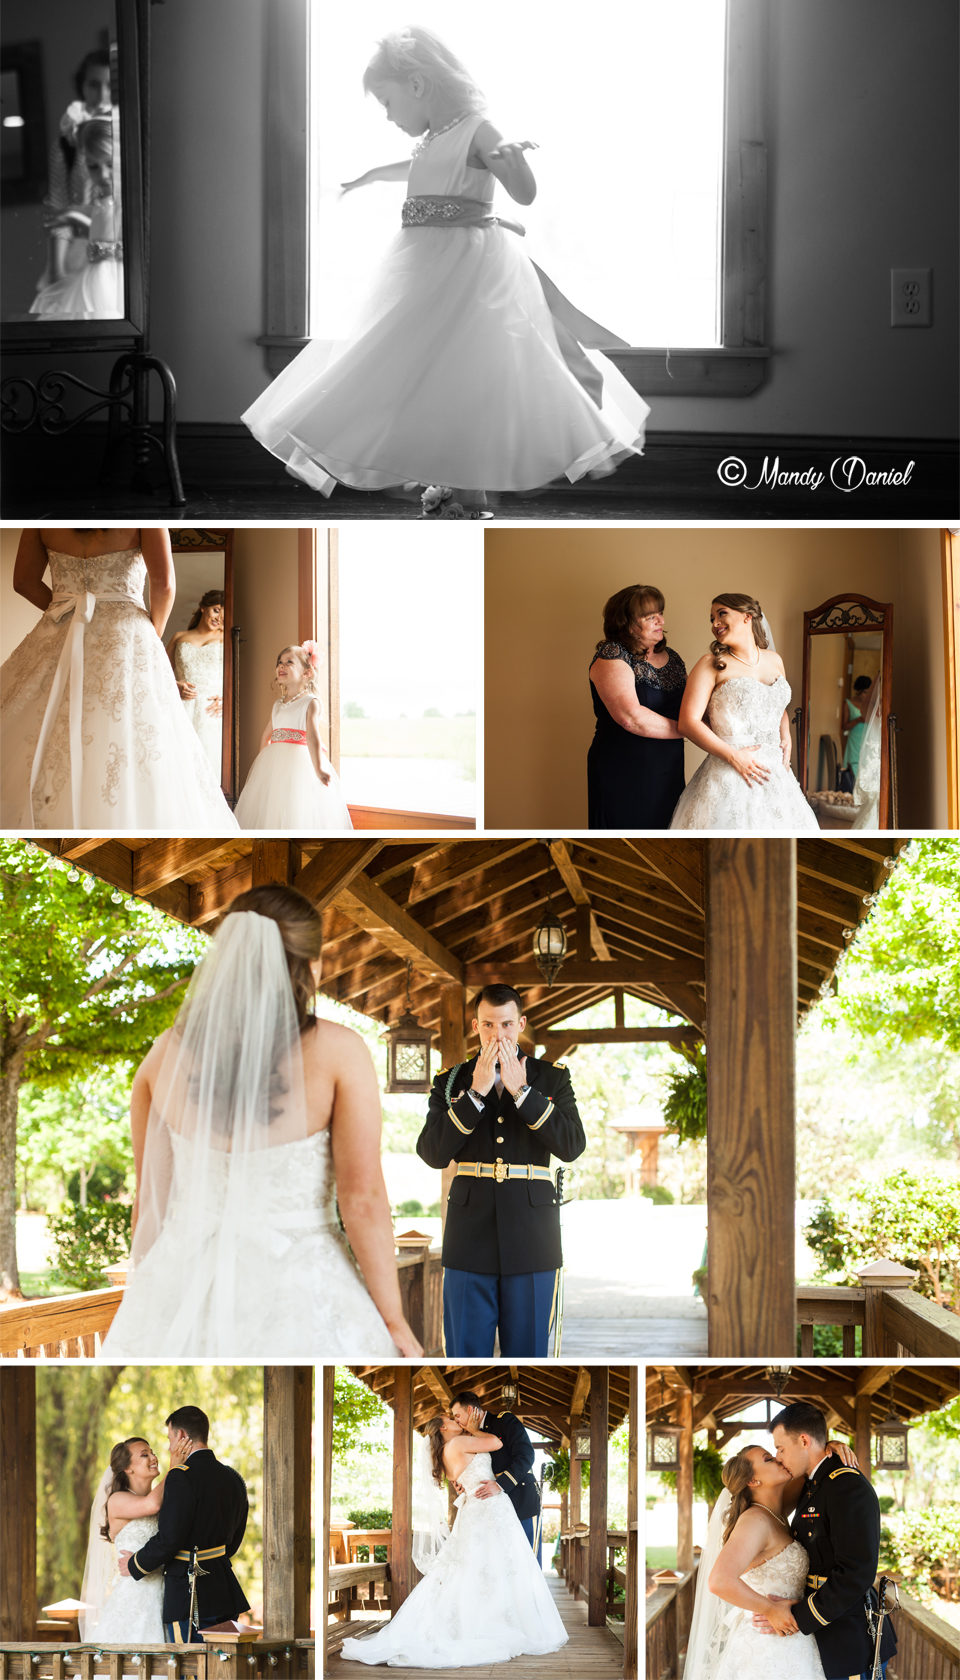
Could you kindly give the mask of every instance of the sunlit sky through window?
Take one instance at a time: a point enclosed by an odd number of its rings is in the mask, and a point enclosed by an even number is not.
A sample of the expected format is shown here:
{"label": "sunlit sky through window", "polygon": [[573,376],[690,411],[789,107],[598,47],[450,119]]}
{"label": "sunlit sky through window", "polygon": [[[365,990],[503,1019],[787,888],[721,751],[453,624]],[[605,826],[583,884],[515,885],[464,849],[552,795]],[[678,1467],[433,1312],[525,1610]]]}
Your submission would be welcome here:
{"label": "sunlit sky through window", "polygon": [[[526,224],[528,252],[577,306],[634,345],[705,346],[718,342],[718,246],[725,0],[619,0],[576,16],[510,0],[488,0],[482,8],[442,3],[416,9],[416,20],[445,39],[487,94],[489,117],[507,138],[536,140],[541,148],[530,157],[540,187],[536,204],[518,211],[499,187],[497,204]],[[331,339],[346,329],[380,252],[398,228],[404,185],[379,183],[341,197],[339,184],[372,166],[409,157],[411,141],[388,123],[378,102],[362,93],[362,74],[380,36],[409,21],[393,0],[365,0],[362,6],[332,8],[313,0],[311,19],[312,181],[315,209],[312,249],[311,335]]]}

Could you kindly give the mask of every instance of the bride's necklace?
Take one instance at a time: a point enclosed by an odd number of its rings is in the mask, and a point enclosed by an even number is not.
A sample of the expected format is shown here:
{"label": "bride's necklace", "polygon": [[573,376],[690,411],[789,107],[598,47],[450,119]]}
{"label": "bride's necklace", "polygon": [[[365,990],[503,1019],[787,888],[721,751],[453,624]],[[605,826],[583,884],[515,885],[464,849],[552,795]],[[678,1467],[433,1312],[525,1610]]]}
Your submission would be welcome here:
{"label": "bride's necklace", "polygon": [[760,650],[758,646],[755,651],[755,656],[752,660],[736,654],[729,648],[725,649],[726,656],[744,664],[749,667],[758,665],[760,658]]}
{"label": "bride's necklace", "polygon": [[786,1529],[788,1533],[792,1533],[790,1526],[780,1514],[767,1507],[769,1514],[776,1520]]}
{"label": "bride's necklace", "polygon": [[435,129],[429,129],[417,142],[413,148],[412,156],[417,157],[437,138],[451,130],[465,120],[468,113],[461,113],[439,128]]}

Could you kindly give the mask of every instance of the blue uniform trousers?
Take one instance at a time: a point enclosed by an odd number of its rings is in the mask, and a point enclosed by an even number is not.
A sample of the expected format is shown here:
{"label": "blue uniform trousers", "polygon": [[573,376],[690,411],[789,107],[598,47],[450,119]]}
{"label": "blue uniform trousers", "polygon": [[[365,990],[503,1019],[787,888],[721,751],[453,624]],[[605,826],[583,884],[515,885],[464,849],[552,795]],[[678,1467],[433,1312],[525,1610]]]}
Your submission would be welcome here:
{"label": "blue uniform trousers", "polygon": [[505,1358],[520,1357],[548,1358],[557,1300],[559,1272],[547,1271],[501,1276],[445,1268],[443,1275],[443,1306],[445,1351],[448,1358],[484,1358],[492,1356],[498,1329],[500,1355]]}
{"label": "blue uniform trousers", "polygon": [[[198,1631],[191,1634],[188,1619],[186,1618],[173,1622],[163,1622],[165,1643],[174,1644],[200,1644],[205,1643],[200,1639]],[[198,1621],[199,1628],[203,1629],[211,1627],[224,1618],[201,1618]]]}

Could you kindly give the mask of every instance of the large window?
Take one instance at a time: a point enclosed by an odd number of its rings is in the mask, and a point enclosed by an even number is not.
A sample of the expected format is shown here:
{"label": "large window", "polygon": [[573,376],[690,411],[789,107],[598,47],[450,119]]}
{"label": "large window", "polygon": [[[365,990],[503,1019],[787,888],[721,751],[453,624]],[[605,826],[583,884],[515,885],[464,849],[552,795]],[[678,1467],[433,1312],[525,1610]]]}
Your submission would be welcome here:
{"label": "large window", "polygon": [[382,524],[353,521],[339,527],[339,671],[340,775],[350,807],[472,818],[476,808],[476,741],[481,603],[481,564],[478,543],[457,539],[476,536],[475,528],[451,535],[450,526],[398,523],[387,530]]}
{"label": "large window", "polygon": [[[489,116],[507,137],[539,142],[530,159],[540,186],[535,205],[518,210],[499,188],[496,203],[526,225],[529,252],[574,302],[633,345],[712,346],[719,344],[721,187],[726,4],[719,0],[616,0],[571,27],[535,6],[518,6],[514,0],[488,0],[482,7],[442,7],[420,20],[447,40],[487,94]],[[313,10],[311,96],[314,223],[311,244],[310,336],[333,336],[349,316],[385,238],[398,226],[403,186],[378,184],[341,197],[339,184],[371,166],[409,156],[409,138],[388,124],[377,100],[363,95],[360,78],[378,37],[398,27],[396,0],[369,0],[361,7],[324,8],[322,26]]]}

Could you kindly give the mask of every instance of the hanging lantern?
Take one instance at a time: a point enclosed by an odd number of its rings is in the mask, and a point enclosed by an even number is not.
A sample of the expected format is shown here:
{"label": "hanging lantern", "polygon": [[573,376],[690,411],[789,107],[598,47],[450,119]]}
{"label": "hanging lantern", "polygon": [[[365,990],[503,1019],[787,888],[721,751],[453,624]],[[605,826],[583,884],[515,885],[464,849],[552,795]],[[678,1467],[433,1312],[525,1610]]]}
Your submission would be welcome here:
{"label": "hanging lantern", "polygon": [[765,1376],[774,1389],[778,1405],[782,1402],[782,1396],[788,1385],[791,1373],[791,1367],[786,1364],[775,1364],[767,1367],[765,1371]]}
{"label": "hanging lantern", "polygon": [[408,959],[407,967],[406,1007],[403,1016],[389,1028],[384,1040],[387,1046],[387,1069],[385,1087],[386,1094],[422,1094],[431,1091],[430,1060],[432,1036],[429,1030],[422,1027],[411,1012],[410,985],[412,964]]}
{"label": "hanging lantern", "polygon": [[649,1426],[647,1436],[648,1447],[647,1462],[647,1470],[656,1473],[667,1471],[676,1471],[679,1467],[679,1446],[683,1430],[678,1426],[661,1423],[654,1423]]}
{"label": "hanging lantern", "polygon": [[567,941],[563,926],[553,912],[551,903],[548,898],[548,907],[534,933],[532,948],[534,959],[548,986],[552,985],[567,954]]}
{"label": "hanging lantern", "polygon": [[519,1400],[519,1388],[517,1382],[511,1378],[502,1381],[500,1395],[501,1403],[508,1411],[516,1411]]}
{"label": "hanging lantern", "polygon": [[591,1437],[589,1425],[582,1425],[574,1431],[572,1438],[573,1455],[575,1459],[582,1462],[590,1460],[591,1452]]}
{"label": "hanging lantern", "polygon": [[896,1412],[893,1402],[893,1392],[891,1388],[891,1403],[886,1416],[874,1429],[877,1445],[875,1468],[893,1471],[905,1471],[908,1466],[908,1425]]}

